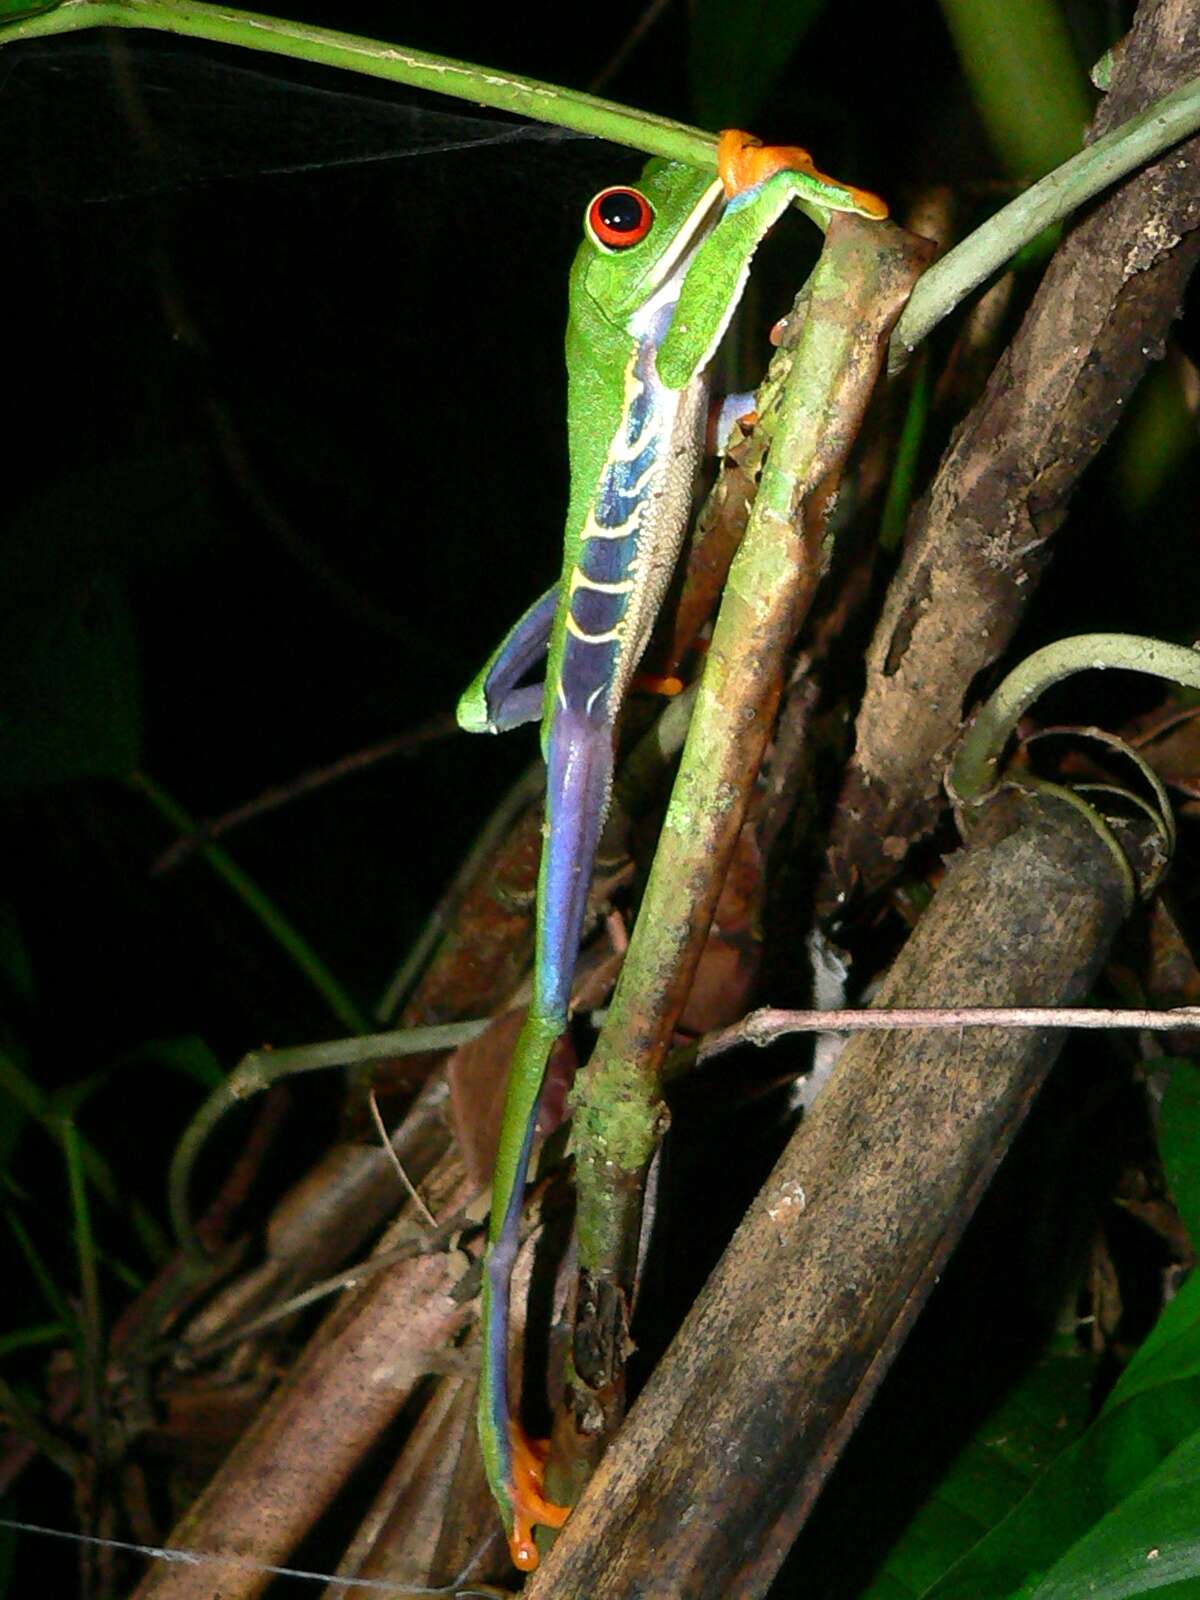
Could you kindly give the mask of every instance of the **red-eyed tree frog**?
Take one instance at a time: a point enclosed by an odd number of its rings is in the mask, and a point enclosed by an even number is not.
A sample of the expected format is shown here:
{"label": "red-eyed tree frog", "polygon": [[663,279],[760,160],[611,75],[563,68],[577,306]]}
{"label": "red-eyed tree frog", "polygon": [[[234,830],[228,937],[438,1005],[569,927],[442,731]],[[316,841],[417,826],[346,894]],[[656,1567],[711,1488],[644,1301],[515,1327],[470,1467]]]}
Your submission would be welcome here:
{"label": "red-eyed tree frog", "polygon": [[[707,421],[709,365],[739,303],[755,247],[791,202],[824,228],[836,210],[881,220],[888,210],[878,197],[819,174],[803,149],[767,146],[732,129],[720,135],[717,176],[662,158],[649,161],[636,187],[607,187],[586,208],[584,237],[571,272],[566,343],[571,485],[561,580],[520,619],[461,698],[457,720],[468,731],[497,732],[540,717],[547,779],[544,843],[539,876],[533,998],[513,1055],[495,1168],[482,1295],[483,1351],[478,1423],[486,1471],[518,1569],[537,1567],[533,1525],[561,1526],[568,1509],[546,1502],[542,1489],[544,1450],[524,1436],[509,1404],[507,1362],[509,1284],[543,1077],[552,1048],[567,1026],[570,991],[596,849],[610,799],[615,723],[686,530]],[[522,685],[543,656],[548,657],[544,684]]]}

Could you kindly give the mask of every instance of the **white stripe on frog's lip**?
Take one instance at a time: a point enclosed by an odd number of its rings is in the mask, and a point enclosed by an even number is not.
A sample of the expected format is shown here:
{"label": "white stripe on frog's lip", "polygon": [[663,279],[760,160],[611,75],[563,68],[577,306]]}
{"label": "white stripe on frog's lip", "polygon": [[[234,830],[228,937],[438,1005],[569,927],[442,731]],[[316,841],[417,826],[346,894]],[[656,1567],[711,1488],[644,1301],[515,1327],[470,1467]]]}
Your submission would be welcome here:
{"label": "white stripe on frog's lip", "polygon": [[663,287],[673,278],[681,261],[690,251],[718,206],[725,204],[724,188],[720,178],[716,178],[700,197],[685,221],[678,229],[670,245],[637,289],[640,304],[636,322],[649,303],[656,299]]}
{"label": "white stripe on frog's lip", "polygon": [[682,283],[693,256],[705,237],[718,224],[725,202],[723,185],[718,178],[705,192],[665,253],[638,288],[639,298],[637,305],[629,308],[625,326],[638,342],[647,339],[656,344],[661,341],[661,331],[656,335],[656,327],[662,314],[673,310]]}

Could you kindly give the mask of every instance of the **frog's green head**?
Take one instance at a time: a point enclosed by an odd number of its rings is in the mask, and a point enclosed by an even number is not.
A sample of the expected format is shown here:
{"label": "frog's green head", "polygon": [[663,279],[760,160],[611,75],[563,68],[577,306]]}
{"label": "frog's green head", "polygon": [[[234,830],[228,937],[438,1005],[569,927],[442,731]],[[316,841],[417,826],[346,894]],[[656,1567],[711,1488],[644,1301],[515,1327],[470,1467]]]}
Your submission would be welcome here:
{"label": "frog's green head", "polygon": [[573,292],[583,291],[609,321],[627,328],[632,316],[652,301],[669,282],[680,282],[698,245],[712,229],[725,204],[721,182],[713,172],[657,158],[648,163],[635,186],[614,186],[603,190],[587,205],[584,236],[573,271]]}
{"label": "frog's green head", "polygon": [[586,299],[598,315],[630,336],[656,339],[658,377],[669,389],[681,388],[706,366],[737,308],[756,247],[779,216],[793,201],[824,229],[833,212],[849,212],[878,221],[887,216],[887,206],[873,194],[839,182],[818,171],[807,151],[797,147],[767,146],[739,130],[725,130],[717,145],[718,177],[684,164],[655,158],[646,166],[636,187],[618,186],[601,191],[587,207],[584,239],[573,269],[571,291],[574,305]]}

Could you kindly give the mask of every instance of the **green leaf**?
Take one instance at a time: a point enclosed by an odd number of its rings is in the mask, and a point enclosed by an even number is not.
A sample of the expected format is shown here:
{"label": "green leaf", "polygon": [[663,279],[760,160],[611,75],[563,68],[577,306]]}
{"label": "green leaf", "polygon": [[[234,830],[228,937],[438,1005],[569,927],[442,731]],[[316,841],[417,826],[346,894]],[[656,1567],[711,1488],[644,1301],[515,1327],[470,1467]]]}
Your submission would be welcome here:
{"label": "green leaf", "polygon": [[1059,1560],[1043,1580],[1027,1592],[1030,1600],[1071,1600],[1084,1594],[1091,1600],[1116,1600],[1153,1592],[1181,1597],[1200,1593],[1200,1429],[1177,1446],[1132,1495],[1101,1520]]}
{"label": "green leaf", "polygon": [[1048,1465],[1081,1434],[1087,1419],[1093,1363],[1069,1335],[1057,1337],[1051,1346],[1011,1388],[964,1447],[887,1556],[860,1600],[905,1600],[923,1593],[1016,1505]]}
{"label": "green leaf", "polygon": [[1193,1273],[1162,1313],[1109,1395],[1104,1410],[1109,1411],[1139,1394],[1162,1384],[1200,1377],[1200,1274]]}
{"label": "green leaf", "polygon": [[116,453],[95,466],[65,470],[43,489],[10,512],[5,534],[6,584],[0,595],[0,784],[7,788],[30,788],[96,776],[127,776],[140,762],[141,680],[133,623],[124,576],[182,556],[214,536],[206,478],[192,452],[152,451],[134,456]]}
{"label": "green leaf", "polygon": [[[1200,1277],[1192,1277],[1166,1310],[1110,1395],[1102,1411],[1083,1437],[1061,1454],[1018,1505],[943,1579],[926,1592],[926,1600],[976,1600],[979,1596],[1132,1594],[1180,1581],[1181,1565],[1191,1558],[1181,1544],[1175,1518],[1190,1508],[1194,1527],[1200,1528],[1200,1505],[1194,1498],[1190,1448],[1200,1410]],[[1138,1539],[1145,1541],[1142,1560],[1150,1548],[1171,1548],[1170,1566],[1130,1567]],[[1093,1553],[1097,1570],[1084,1581],[1080,1576],[1082,1557],[1071,1554],[1086,1545]],[[1069,1569],[1073,1586],[1044,1590],[1040,1585]],[[1154,1525],[1153,1507],[1160,1491],[1164,1510],[1162,1523]],[[1142,1587],[1091,1588],[1096,1583],[1140,1583]],[[1128,1527],[1134,1531],[1123,1544],[1115,1531]],[[1167,1465],[1175,1452],[1186,1447],[1173,1468]]]}
{"label": "green leaf", "polygon": [[760,0],[750,17],[746,8],[713,0],[695,0],[691,12],[692,21],[689,71],[694,107],[700,123],[711,129],[745,125],[753,119],[807,31],[824,10],[826,0]]}
{"label": "green leaf", "polygon": [[1071,32],[1059,0],[939,0],[982,119],[993,144],[1011,175],[1028,179],[1039,177],[1077,152],[1091,112],[1092,98],[1084,69],[1075,53]]}
{"label": "green leaf", "polygon": [[1192,1240],[1200,1240],[1200,1066],[1194,1061],[1185,1059],[1167,1063],[1155,1063],[1156,1067],[1170,1065],[1170,1077],[1160,1110],[1158,1133],[1159,1147],[1171,1195]]}

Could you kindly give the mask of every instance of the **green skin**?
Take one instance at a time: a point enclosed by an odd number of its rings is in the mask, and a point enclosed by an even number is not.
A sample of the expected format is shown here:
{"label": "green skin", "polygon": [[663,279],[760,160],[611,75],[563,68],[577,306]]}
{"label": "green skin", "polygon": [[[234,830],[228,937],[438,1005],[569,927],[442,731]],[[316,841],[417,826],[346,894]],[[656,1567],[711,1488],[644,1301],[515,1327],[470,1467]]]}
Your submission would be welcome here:
{"label": "green skin", "polygon": [[[647,638],[686,527],[707,413],[707,367],[739,303],[756,246],[785,208],[795,202],[824,229],[833,211],[865,212],[856,193],[801,172],[782,170],[729,201],[712,173],[656,158],[645,169],[636,188],[653,210],[645,238],[615,251],[588,230],[571,271],[567,351],[571,485],[562,580],[513,629],[460,699],[457,718],[466,731],[498,731],[540,715],[542,748],[548,764],[546,841],[539,878],[534,996],[512,1060],[495,1169],[482,1301],[484,1348],[478,1423],[487,1476],[511,1543],[518,1500],[514,1485],[507,1388],[508,1281],[515,1252],[527,1166],[547,1062],[566,1025],[570,986],[595,852],[610,793],[613,729],[622,697]],[[545,688],[520,690],[519,681],[547,650]],[[648,470],[630,463],[644,442],[655,459]],[[517,1538],[523,1554],[519,1566],[537,1563],[528,1539]],[[605,622],[592,621],[586,603],[608,608]],[[621,495],[614,501],[614,474],[623,474]]]}

